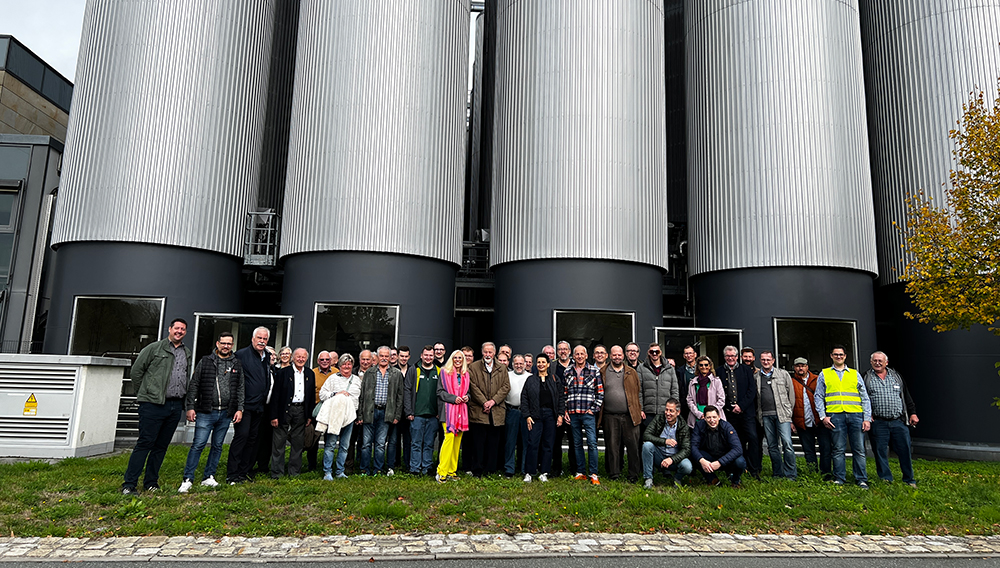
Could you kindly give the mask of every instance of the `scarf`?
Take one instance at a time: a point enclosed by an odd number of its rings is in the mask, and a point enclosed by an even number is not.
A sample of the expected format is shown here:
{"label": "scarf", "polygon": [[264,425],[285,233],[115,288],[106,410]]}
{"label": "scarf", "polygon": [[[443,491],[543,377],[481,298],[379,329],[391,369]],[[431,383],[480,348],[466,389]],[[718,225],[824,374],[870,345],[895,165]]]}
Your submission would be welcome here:
{"label": "scarf", "polygon": [[696,390],[696,403],[700,411],[703,411],[704,407],[708,405],[709,384],[711,377],[699,375],[697,378],[698,383],[698,387]]}
{"label": "scarf", "polygon": [[[446,432],[453,433],[468,431],[469,427],[468,408],[466,403],[460,404],[448,404],[446,407]],[[470,381],[468,372],[460,375],[455,370],[450,373],[442,372],[441,376],[444,381],[444,385],[447,392],[456,396],[460,396],[464,397],[468,394]]]}

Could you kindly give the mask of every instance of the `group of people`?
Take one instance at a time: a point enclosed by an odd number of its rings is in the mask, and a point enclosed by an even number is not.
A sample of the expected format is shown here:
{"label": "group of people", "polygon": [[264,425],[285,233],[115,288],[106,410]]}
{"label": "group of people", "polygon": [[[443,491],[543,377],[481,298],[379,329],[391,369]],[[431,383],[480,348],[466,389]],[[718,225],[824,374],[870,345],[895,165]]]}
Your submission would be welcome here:
{"label": "group of people", "polygon": [[544,482],[563,473],[562,440],[569,441],[568,475],[599,486],[597,431],[603,431],[606,475],[652,486],[656,469],[678,485],[697,468],[707,483],[740,486],[744,472],[759,479],[762,460],[761,434],[766,440],[774,477],[795,478],[797,473],[791,433],[799,435],[807,463],[838,484],[846,483],[846,448],[851,447],[855,483],[867,489],[864,432],[869,432],[880,479],[893,481],[888,455],[889,446],[898,456],[904,482],[914,486],[908,429],[919,421],[906,385],[881,351],[871,355],[871,369],[863,375],[845,365],[846,350],[838,344],[831,351],[832,365],[815,375],[804,358],[794,359],[794,374],[776,367],[774,353],[764,350],[758,356],[752,348],[725,347],[721,367],[689,345],[683,349],[681,364],[665,357],[659,344],[651,343],[643,361],[637,343],[589,349],[563,341],[536,354],[513,354],[509,346],[483,343],[478,360],[470,346],[448,353],[443,343],[423,346],[415,363],[408,347],[383,346],[354,355],[321,350],[312,369],[307,349],[271,349],[267,327],[254,329],[250,345],[235,351],[232,333],[221,333],[211,354],[202,357],[190,374],[191,351],[183,344],[187,323],[175,318],[165,338],[142,349],[130,372],[139,405],[139,435],[124,477],[122,494],[136,493],[141,472],[145,490],[158,490],[160,465],[182,415],[196,424],[179,492],[191,491],[202,452],[211,437],[211,449],[199,484],[213,487],[228,427],[234,427],[225,481],[237,485],[263,472],[274,478],[299,475],[305,452],[310,469],[318,469],[319,440],[323,439],[322,468],[325,481],[346,477],[349,473],[394,475],[396,467],[415,475],[433,475],[440,484],[456,478],[460,469],[478,477],[497,473]]}

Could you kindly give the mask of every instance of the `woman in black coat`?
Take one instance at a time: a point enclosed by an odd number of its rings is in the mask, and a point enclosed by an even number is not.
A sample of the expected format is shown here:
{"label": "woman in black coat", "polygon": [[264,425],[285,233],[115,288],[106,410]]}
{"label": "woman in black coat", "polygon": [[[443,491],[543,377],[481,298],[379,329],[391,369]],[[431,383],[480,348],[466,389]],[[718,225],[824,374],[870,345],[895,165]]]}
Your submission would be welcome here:
{"label": "woman in black coat", "polygon": [[548,371],[550,362],[546,354],[539,354],[535,360],[535,373],[528,377],[521,392],[520,409],[525,419],[528,432],[527,448],[525,458],[525,482],[531,482],[533,476],[540,470],[539,480],[543,482],[547,481],[551,465],[555,441],[556,428],[562,425],[562,417],[564,410],[564,392],[559,380]]}

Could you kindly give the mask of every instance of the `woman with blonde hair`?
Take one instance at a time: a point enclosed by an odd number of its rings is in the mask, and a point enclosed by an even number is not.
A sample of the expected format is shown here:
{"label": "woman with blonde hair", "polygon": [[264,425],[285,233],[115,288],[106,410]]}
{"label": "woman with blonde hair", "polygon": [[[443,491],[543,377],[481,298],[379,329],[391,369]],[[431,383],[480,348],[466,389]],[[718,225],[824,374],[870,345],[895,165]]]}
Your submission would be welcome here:
{"label": "woman with blonde hair", "polygon": [[292,349],[288,346],[284,346],[279,350],[278,355],[278,367],[279,369],[287,367],[291,365]]}
{"label": "woman with blonde hair", "polygon": [[714,364],[708,356],[701,356],[696,359],[696,376],[689,382],[687,397],[687,402],[690,412],[688,416],[688,425],[693,428],[697,421],[701,419],[706,406],[715,406],[718,410],[721,421],[726,419],[723,410],[725,403],[725,391],[720,379],[714,375]]}
{"label": "woman with blonde hair", "polygon": [[438,471],[435,478],[441,484],[448,479],[458,479],[456,474],[462,435],[469,429],[468,406],[470,381],[465,354],[460,350],[454,350],[442,368],[437,393],[440,402],[439,417],[444,430],[444,438],[441,445]]}

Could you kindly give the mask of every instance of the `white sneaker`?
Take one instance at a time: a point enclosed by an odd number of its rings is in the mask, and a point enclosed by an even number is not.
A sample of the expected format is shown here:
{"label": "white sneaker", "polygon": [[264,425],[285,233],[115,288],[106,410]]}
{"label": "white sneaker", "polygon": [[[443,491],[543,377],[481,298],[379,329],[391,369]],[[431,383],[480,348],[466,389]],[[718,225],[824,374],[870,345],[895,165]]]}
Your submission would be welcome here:
{"label": "white sneaker", "polygon": [[539,480],[544,483],[548,481],[548,477],[546,473],[543,473],[539,475]]}
{"label": "white sneaker", "polygon": [[651,489],[653,486],[653,482],[652,478],[646,478],[644,482],[644,488],[647,489]]}
{"label": "white sneaker", "polygon": [[202,481],[200,485],[210,487],[216,487],[220,484],[214,479],[214,476],[209,476]]}
{"label": "white sneaker", "polygon": [[389,468],[386,473],[386,476],[393,476],[394,474],[394,470],[391,468]]}
{"label": "white sneaker", "polygon": [[184,479],[178,490],[178,493],[187,493],[193,485],[192,480],[188,479]]}
{"label": "white sneaker", "polygon": [[532,482],[532,477],[530,474],[526,474],[523,479],[524,483],[528,483]]}

